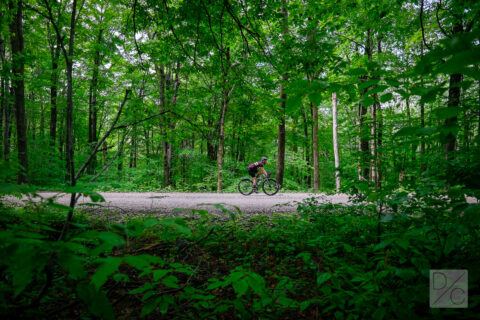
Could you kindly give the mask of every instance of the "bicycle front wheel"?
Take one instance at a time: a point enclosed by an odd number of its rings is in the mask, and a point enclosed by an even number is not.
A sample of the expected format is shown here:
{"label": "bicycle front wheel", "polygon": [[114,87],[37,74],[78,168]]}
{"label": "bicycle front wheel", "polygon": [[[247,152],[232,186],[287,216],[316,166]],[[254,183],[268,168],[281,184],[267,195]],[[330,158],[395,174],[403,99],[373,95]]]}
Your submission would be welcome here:
{"label": "bicycle front wheel", "polygon": [[238,189],[241,194],[246,195],[246,196],[251,194],[253,191],[253,185],[251,180],[247,178],[245,178],[241,180],[240,181],[238,184]]}
{"label": "bicycle front wheel", "polygon": [[262,186],[264,193],[270,196],[272,196],[276,194],[279,190],[279,187],[276,180],[271,178],[266,178]]}

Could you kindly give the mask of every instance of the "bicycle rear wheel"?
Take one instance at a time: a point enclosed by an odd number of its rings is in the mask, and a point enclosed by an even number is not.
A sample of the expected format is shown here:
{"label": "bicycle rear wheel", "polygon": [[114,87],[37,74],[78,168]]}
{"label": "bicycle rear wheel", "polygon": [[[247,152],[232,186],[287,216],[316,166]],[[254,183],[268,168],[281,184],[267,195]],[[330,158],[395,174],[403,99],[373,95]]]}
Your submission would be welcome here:
{"label": "bicycle rear wheel", "polygon": [[270,196],[272,196],[276,194],[279,190],[280,189],[278,185],[276,180],[271,178],[266,178],[262,186],[264,193]]}
{"label": "bicycle rear wheel", "polygon": [[247,178],[243,178],[245,179],[240,180],[238,184],[238,189],[241,194],[246,195],[250,195],[253,191],[253,185],[251,180]]}

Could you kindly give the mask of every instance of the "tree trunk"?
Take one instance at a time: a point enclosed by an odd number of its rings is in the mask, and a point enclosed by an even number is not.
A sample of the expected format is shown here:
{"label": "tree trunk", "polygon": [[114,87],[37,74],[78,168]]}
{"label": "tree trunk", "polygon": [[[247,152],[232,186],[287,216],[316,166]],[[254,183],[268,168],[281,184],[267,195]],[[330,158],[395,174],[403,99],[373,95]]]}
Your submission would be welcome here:
{"label": "tree trunk", "polygon": [[50,145],[54,147],[56,139],[57,123],[57,106],[58,84],[58,64],[60,53],[60,49],[61,51],[60,45],[57,40],[55,49],[52,43],[50,50],[52,67],[50,81],[51,79],[50,88],[50,105],[51,103],[50,112]]}
{"label": "tree trunk", "polygon": [[[425,136],[422,135],[420,138],[421,140],[421,150],[420,148],[421,156],[421,164],[420,168],[422,176],[426,168],[425,159],[426,155],[425,142]],[[421,129],[425,128],[425,104],[421,102],[420,107],[420,119]],[[421,48],[421,57],[422,59],[424,54],[423,49],[423,42],[422,40],[420,44]],[[422,81],[422,87],[423,85],[423,79]]]}
{"label": "tree trunk", "polygon": [[[308,167],[312,166],[311,165],[310,158],[309,138],[308,125],[308,119],[306,109],[305,111],[303,107],[302,110],[304,138],[304,159],[306,162]],[[309,171],[306,177],[301,177],[306,179],[308,188],[311,188],[312,184],[312,173],[311,175]],[[300,181],[301,184],[305,181]],[[309,111],[312,111],[311,107]],[[300,171],[300,168],[296,168],[299,169]]]}
{"label": "tree trunk", "polygon": [[[280,123],[278,126],[278,135],[277,144],[278,142],[277,157],[276,180],[281,185],[283,185],[284,175],[285,151],[286,136],[285,119],[285,104],[287,96],[286,95],[283,84],[281,86],[281,107],[280,112],[281,116]],[[282,81],[286,81],[287,75],[283,73],[282,77]]]}
{"label": "tree trunk", "polygon": [[[445,158],[448,160],[453,159],[454,155],[455,148],[456,142],[456,137],[454,133],[453,133],[456,129],[457,124],[458,120],[457,116],[445,119],[445,127],[451,130],[450,131],[445,138],[444,146]],[[463,77],[461,74],[452,74],[450,77],[449,89],[448,100],[448,107],[459,107],[460,105],[461,88],[457,85],[462,81]]]}
{"label": "tree trunk", "polygon": [[[89,130],[88,142],[92,149],[96,146],[98,140],[97,135],[97,116],[98,110],[97,106],[98,82],[99,69],[101,61],[100,49],[101,41],[102,43],[103,27],[99,31],[97,38],[95,53],[93,64],[93,69],[92,78],[89,90],[89,122],[88,126]],[[97,158],[95,155],[87,168],[87,174],[94,174],[97,163]]]}
{"label": "tree trunk", "polygon": [[223,98],[220,115],[218,128],[219,128],[218,146],[217,153],[217,169],[218,173],[217,178],[217,192],[222,192],[223,172],[223,166],[224,146],[225,124],[226,115],[230,98],[231,95],[234,89],[234,84],[229,91],[228,88],[228,82],[227,78],[229,73],[230,63],[230,48],[226,46],[225,53],[225,57],[221,52],[222,60],[222,67],[223,71],[222,78],[222,90]]}
{"label": "tree trunk", "polygon": [[22,0],[18,0],[15,6],[14,1],[10,1],[10,10],[15,11],[14,18],[9,27],[11,35],[12,57],[13,62],[12,69],[14,76],[13,84],[15,97],[14,98],[16,124],[18,157],[19,163],[22,167],[19,173],[17,181],[19,184],[27,182],[28,163],[27,142],[27,131],[25,113],[24,73],[24,59],[23,55],[24,47],[22,20],[22,10],[23,2]]}
{"label": "tree trunk", "polygon": [[313,188],[315,192],[319,191],[319,155],[318,132],[318,110],[316,106],[311,102],[310,103],[311,111],[313,123],[312,124],[312,147],[313,181]]}
{"label": "tree trunk", "polygon": [[340,173],[339,169],[340,165],[339,151],[338,144],[338,128],[337,111],[337,107],[338,101],[336,92],[332,92],[332,104],[333,126],[332,124],[333,132],[333,146],[334,152],[335,174],[335,178],[336,192],[338,193],[340,190],[341,186]]}
{"label": "tree trunk", "polygon": [[[457,116],[445,119],[445,127],[451,131],[445,136],[444,145],[445,159],[450,160],[454,158],[454,154],[456,142],[456,136],[454,133],[456,130],[458,120]],[[454,107],[458,108],[460,105],[461,88],[460,88],[459,84],[463,79],[462,74],[451,74],[450,77],[449,90],[447,107]],[[457,22],[453,27],[452,34],[455,34],[463,32],[463,26],[461,22]]]}
{"label": "tree trunk", "polygon": [[225,120],[229,100],[229,96],[227,92],[224,92],[224,97],[222,105],[220,117],[219,122],[219,137],[218,141],[219,141],[217,153],[217,167],[218,171],[217,188],[217,192],[221,192],[222,188],[223,161],[224,138],[224,134]]}
{"label": "tree trunk", "polygon": [[[172,160],[173,146],[170,141],[165,141],[164,144],[164,186],[168,186],[172,184]],[[175,80],[174,80],[172,89],[173,93],[171,102],[171,106],[173,109],[176,105],[177,97],[177,93],[179,86],[179,77],[178,72],[181,64],[177,63],[177,68],[175,76]],[[174,124],[171,118],[167,116],[167,127],[169,132],[173,132],[174,128]]]}
{"label": "tree trunk", "polygon": [[[281,98],[280,115],[280,123],[278,127],[278,136],[277,143],[278,141],[277,158],[276,179],[279,184],[283,186],[285,160],[286,138],[285,115],[285,108],[287,96],[285,90],[284,86],[287,81],[288,77],[287,73],[283,73],[281,77],[280,98]],[[281,10],[283,15],[282,30],[285,37],[288,33],[288,12],[285,6],[285,1],[282,1],[282,5]]]}
{"label": "tree trunk", "polygon": [[[369,147],[368,128],[365,122],[365,117],[369,108],[364,107],[361,102],[359,105],[359,129],[360,133],[359,144],[360,153],[359,176],[359,180],[363,180],[368,181],[369,175]],[[366,92],[365,88],[362,92],[362,96]]]}
{"label": "tree trunk", "polygon": [[[369,109],[362,104],[364,103],[359,103],[359,145],[360,152],[359,175],[359,180],[368,181],[369,177],[370,167],[369,136],[368,127],[365,123],[365,117]],[[372,52],[371,37],[370,28],[367,31],[367,42],[365,48],[365,52],[368,58],[370,62],[372,58]],[[363,83],[368,80],[368,76],[364,76],[360,79]],[[367,92],[368,88],[364,88],[361,93],[362,96]]]}

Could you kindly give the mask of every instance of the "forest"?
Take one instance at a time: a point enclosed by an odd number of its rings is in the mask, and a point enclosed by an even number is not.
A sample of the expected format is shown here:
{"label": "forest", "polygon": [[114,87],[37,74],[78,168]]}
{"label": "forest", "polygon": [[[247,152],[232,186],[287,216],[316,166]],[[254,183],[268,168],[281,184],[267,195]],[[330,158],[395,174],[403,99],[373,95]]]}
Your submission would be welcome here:
{"label": "forest", "polygon": [[[0,148],[0,316],[5,319],[116,319],[310,319],[471,318],[480,304],[480,256],[480,95],[480,2],[473,0],[163,0],[8,0],[0,2]],[[237,182],[247,175],[247,166],[267,156],[266,171],[271,171],[284,193],[307,192],[313,195],[290,214],[249,215],[217,205],[225,213],[221,217],[200,209],[172,217],[120,217],[121,213],[105,210],[104,215],[117,218],[104,220],[75,205],[80,194],[90,197],[92,208],[103,201],[102,191],[238,193]],[[468,306],[435,307],[429,299],[429,271],[443,269],[468,270]],[[320,203],[315,195],[348,193],[351,205]],[[69,194],[69,206],[50,199],[31,200],[46,190]]]}

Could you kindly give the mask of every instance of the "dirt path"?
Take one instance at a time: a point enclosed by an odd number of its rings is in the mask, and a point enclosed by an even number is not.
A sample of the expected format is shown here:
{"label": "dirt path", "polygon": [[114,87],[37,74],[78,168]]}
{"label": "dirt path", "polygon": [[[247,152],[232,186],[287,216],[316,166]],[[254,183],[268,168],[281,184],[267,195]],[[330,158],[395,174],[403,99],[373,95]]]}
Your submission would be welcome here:
{"label": "dirt path", "polygon": [[[100,202],[98,207],[94,207],[90,205],[85,206],[85,203],[91,203],[90,198],[80,197],[77,206],[88,208],[88,211],[102,211],[105,209],[110,209],[119,213],[147,212],[169,214],[174,213],[174,210],[179,208],[192,209],[205,209],[212,213],[220,213],[221,209],[216,208],[214,204],[221,204],[226,208],[235,212],[234,206],[237,206],[242,212],[247,214],[258,213],[271,213],[275,212],[286,213],[296,211],[298,203],[308,198],[314,197],[321,203],[348,203],[348,196],[343,194],[333,195],[302,193],[280,193],[274,196],[268,196],[262,193],[245,196],[240,194],[222,193],[186,193],[122,192],[100,192],[106,202]],[[69,201],[69,195],[58,196],[56,202],[67,205]],[[39,192],[39,195],[46,199],[57,196],[57,193],[49,192]]]}

